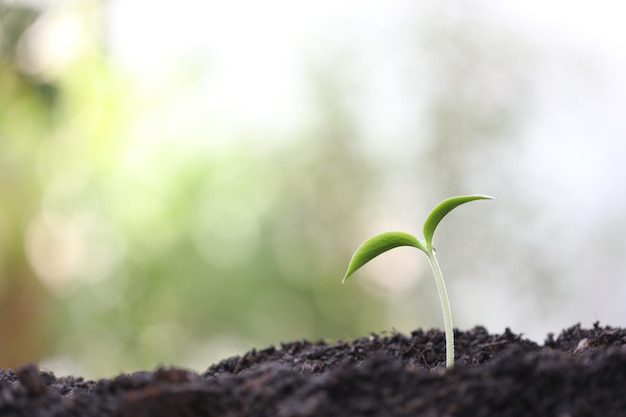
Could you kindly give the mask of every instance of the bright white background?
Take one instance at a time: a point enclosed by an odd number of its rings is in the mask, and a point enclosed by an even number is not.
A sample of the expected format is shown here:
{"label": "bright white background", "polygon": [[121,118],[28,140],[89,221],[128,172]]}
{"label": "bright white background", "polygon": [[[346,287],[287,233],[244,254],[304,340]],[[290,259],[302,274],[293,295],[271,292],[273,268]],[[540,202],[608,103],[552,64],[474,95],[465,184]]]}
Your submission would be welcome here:
{"label": "bright white background", "polygon": [[[543,300],[542,288],[526,288],[521,292],[509,282],[522,278],[510,268],[525,268],[488,259],[495,254],[478,251],[474,254],[485,266],[478,270],[500,276],[477,286],[449,278],[448,287],[457,312],[456,323],[461,328],[483,323],[491,330],[500,331],[506,326],[541,341],[548,332],[556,332],[579,321],[588,326],[595,320],[614,325],[626,326],[626,264],[624,260],[626,226],[624,193],[626,141],[626,27],[623,23],[626,7],[620,1],[550,1],[452,2],[444,6],[432,1],[326,1],[304,2],[282,1],[176,2],[175,14],[169,2],[110,1],[107,33],[115,59],[148,79],[175,69],[181,61],[197,63],[205,88],[192,97],[212,119],[214,130],[225,140],[243,131],[265,132],[263,147],[285,138],[314,118],[306,79],[308,64],[333,65],[355,86],[354,109],[371,152],[404,168],[411,163],[402,158],[413,145],[406,139],[416,135],[421,105],[414,85],[407,86],[403,72],[408,66],[420,73],[419,60],[407,56],[421,27],[466,20],[493,27],[528,48],[530,62],[524,70],[533,94],[516,144],[499,158],[511,158],[510,168],[519,171],[510,184],[489,189],[467,190],[497,194],[498,200],[487,209],[490,216],[507,217],[506,210],[522,199],[535,209],[517,228],[501,230],[497,237],[507,239],[507,233],[518,234],[539,262],[556,270],[556,299]],[[426,212],[409,213],[395,207],[416,208],[411,187],[398,186],[404,171],[389,176],[397,189],[379,209],[380,224],[411,228]],[[408,262],[409,276],[416,268],[404,253],[372,266],[377,271],[392,267],[399,261]],[[390,326],[411,328],[404,309],[390,315]],[[477,303],[474,291],[486,291],[490,297]],[[399,281],[408,273],[394,272]],[[507,253],[507,259],[516,259],[516,253]],[[476,219],[484,221],[476,208]],[[510,249],[524,251],[524,246]]]}

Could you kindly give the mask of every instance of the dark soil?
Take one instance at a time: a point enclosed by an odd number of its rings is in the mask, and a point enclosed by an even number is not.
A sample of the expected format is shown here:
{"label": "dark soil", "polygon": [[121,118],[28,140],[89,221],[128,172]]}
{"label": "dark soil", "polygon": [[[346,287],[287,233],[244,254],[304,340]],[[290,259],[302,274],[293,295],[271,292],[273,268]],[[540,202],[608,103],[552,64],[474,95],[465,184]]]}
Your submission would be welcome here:
{"label": "dark soil", "polygon": [[108,416],[158,417],[163,416],[266,416],[270,417],[345,416],[544,416],[567,417],[590,416],[626,416],[626,329],[595,326],[584,330],[578,325],[563,331],[556,339],[550,334],[542,347],[508,330],[503,334],[490,334],[482,327],[456,333],[456,367],[451,370],[444,369],[445,347],[443,332],[417,330],[410,335],[394,334],[362,338],[347,342],[328,343],[292,342],[230,358],[212,366],[202,374],[175,368],[162,368],[96,381],[86,381],[78,377],[57,377],[30,364],[15,371],[0,369],[0,417],[77,416],[85,417]]}

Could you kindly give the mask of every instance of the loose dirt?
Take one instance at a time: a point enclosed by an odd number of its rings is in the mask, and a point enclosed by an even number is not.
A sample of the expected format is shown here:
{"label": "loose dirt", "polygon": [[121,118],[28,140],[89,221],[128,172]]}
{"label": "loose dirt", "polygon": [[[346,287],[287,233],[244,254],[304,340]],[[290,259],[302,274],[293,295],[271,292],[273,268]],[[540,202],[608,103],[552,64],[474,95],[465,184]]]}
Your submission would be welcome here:
{"label": "loose dirt", "polygon": [[567,417],[598,416],[626,416],[626,329],[595,326],[586,330],[577,325],[565,330],[557,337],[549,335],[542,346],[508,330],[501,334],[490,334],[482,327],[456,332],[456,367],[450,371],[444,368],[445,350],[444,333],[438,330],[415,331],[410,335],[397,334],[377,335],[336,343],[297,341],[250,352],[218,362],[201,374],[178,368],[165,368],[120,375],[112,379],[87,381],[75,376],[57,377],[30,364],[15,371],[0,369],[0,417],[57,417],[65,416],[102,417],[106,416],[135,417],[266,416],[270,417],[349,416],[544,416]]}

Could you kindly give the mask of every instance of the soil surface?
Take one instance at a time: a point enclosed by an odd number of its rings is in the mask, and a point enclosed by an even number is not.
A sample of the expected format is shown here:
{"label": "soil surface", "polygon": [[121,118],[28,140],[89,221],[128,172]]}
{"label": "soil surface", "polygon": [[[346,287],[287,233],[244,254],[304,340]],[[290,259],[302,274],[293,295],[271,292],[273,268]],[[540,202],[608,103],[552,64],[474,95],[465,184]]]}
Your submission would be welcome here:
{"label": "soil surface", "polygon": [[445,348],[444,334],[440,330],[414,331],[410,336],[401,334],[374,335],[345,342],[330,343],[299,341],[249,352],[217,363],[201,374],[178,368],[161,368],[95,381],[87,381],[75,376],[57,377],[30,364],[15,371],[0,369],[0,417],[80,416],[84,417],[237,416],[299,417],[310,416],[544,416],[567,417],[590,416],[626,416],[626,329],[595,326],[586,330],[577,325],[563,331],[558,337],[548,336],[543,347],[507,330],[502,334],[490,334],[480,326],[466,332],[456,331],[456,366],[450,370],[444,368]]}

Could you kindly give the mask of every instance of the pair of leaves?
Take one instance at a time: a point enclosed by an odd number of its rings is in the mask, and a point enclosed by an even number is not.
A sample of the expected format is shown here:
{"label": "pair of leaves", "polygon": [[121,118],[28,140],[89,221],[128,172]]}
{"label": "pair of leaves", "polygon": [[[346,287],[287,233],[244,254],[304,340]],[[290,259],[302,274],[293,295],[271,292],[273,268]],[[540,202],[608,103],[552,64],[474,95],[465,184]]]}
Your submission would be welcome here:
{"label": "pair of leaves", "polygon": [[374,258],[383,253],[396,247],[403,246],[410,246],[415,247],[427,254],[432,252],[432,243],[435,230],[443,218],[456,207],[471,201],[487,199],[493,199],[493,197],[485,195],[469,195],[454,197],[444,200],[433,209],[428,216],[423,226],[424,242],[412,235],[404,232],[385,232],[377,235],[367,240],[358,248],[353,256],[342,282],[344,282],[357,270]]}

